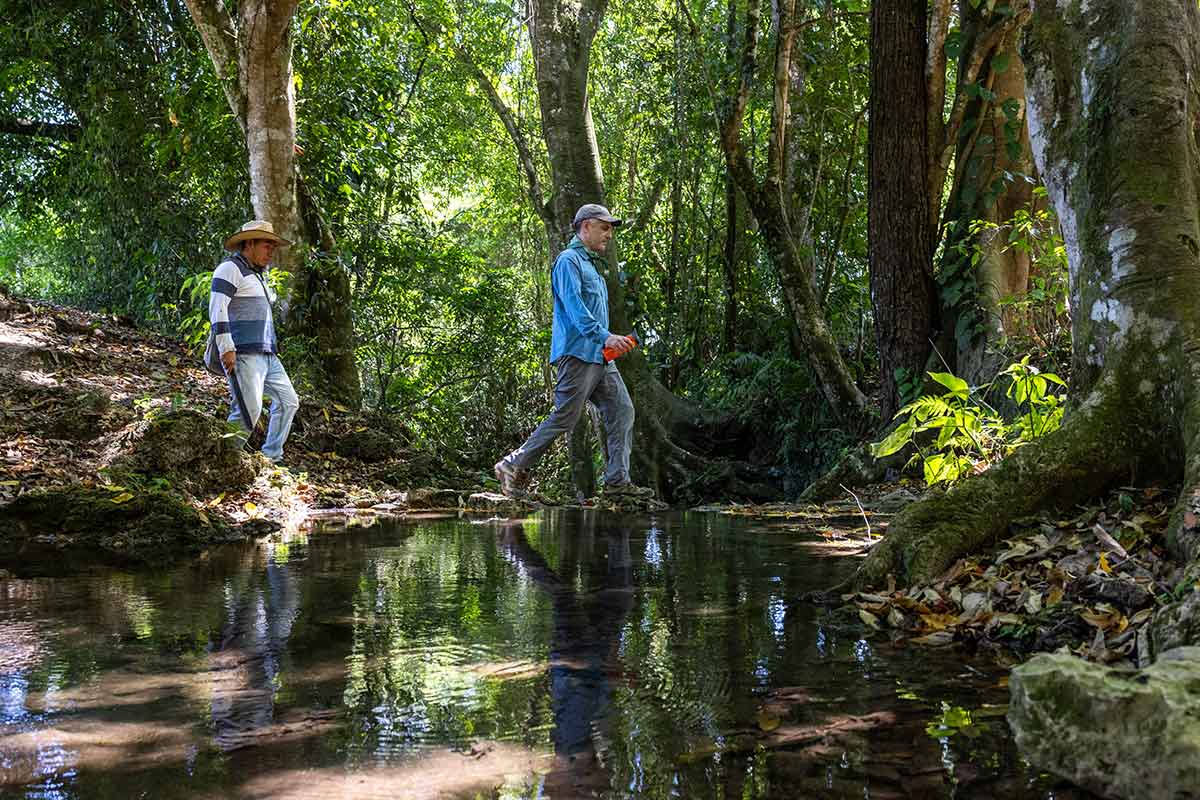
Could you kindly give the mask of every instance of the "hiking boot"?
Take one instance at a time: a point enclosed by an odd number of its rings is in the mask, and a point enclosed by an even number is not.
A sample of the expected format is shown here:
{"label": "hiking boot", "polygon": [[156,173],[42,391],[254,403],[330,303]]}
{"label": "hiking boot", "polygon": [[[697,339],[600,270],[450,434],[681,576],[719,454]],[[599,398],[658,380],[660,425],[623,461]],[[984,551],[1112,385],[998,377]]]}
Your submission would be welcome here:
{"label": "hiking boot", "polygon": [[519,470],[503,458],[494,465],[494,474],[500,485],[500,490],[503,495],[512,498],[519,498],[525,495],[523,475]]}
{"label": "hiking boot", "polygon": [[655,491],[651,488],[638,486],[629,482],[617,484],[609,485],[604,486],[603,494],[608,497],[620,497],[643,498],[654,497]]}

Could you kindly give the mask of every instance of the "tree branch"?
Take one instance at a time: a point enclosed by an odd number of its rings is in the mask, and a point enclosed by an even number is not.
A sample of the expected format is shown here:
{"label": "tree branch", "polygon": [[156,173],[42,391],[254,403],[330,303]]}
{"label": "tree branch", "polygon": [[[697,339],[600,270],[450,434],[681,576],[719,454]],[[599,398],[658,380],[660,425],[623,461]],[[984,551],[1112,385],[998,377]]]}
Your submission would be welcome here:
{"label": "tree branch", "polygon": [[926,61],[925,73],[927,92],[927,133],[931,160],[934,153],[939,153],[945,143],[946,130],[943,118],[946,86],[946,63],[945,44],[950,22],[951,0],[934,0],[931,5],[927,28]]}
{"label": "tree branch", "polygon": [[0,119],[0,134],[5,134],[25,136],[71,142],[77,141],[82,134],[82,126],[75,123],[57,123],[38,121],[26,119]]}
{"label": "tree branch", "polygon": [[648,223],[661,199],[665,186],[665,181],[660,178],[654,186],[643,207],[633,222],[627,229],[630,233],[642,230]]}
{"label": "tree branch", "polygon": [[454,41],[451,36],[450,44],[457,58],[472,74],[488,99],[493,109],[499,117],[518,151],[518,160],[527,180],[529,197],[539,218],[546,224],[552,224],[551,212],[545,200],[544,193],[532,151],[511,110],[500,95],[489,77],[477,64],[466,49]]}
{"label": "tree branch", "polygon": [[232,17],[222,0],[184,0],[205,45],[230,108],[244,134],[245,123],[244,100],[238,84],[237,30]]}

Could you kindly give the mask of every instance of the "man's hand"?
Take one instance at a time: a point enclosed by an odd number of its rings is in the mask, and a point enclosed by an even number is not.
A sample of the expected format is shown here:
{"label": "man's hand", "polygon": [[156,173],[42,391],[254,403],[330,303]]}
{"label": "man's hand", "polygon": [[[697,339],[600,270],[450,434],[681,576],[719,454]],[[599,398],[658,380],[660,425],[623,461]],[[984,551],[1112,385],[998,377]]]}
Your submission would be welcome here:
{"label": "man's hand", "polygon": [[618,355],[622,355],[635,347],[635,342],[628,337],[612,334],[605,339],[604,347],[611,349]]}
{"label": "man's hand", "polygon": [[231,373],[235,370],[236,360],[236,351],[231,350],[221,354],[221,361],[227,373]]}

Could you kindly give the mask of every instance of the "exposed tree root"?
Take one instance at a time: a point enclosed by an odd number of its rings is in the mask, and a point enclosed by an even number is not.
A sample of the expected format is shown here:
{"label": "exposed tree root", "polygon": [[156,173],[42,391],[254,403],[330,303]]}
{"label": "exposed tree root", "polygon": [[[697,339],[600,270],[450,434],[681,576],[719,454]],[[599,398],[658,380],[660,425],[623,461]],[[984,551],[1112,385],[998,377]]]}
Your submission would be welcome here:
{"label": "exposed tree root", "polygon": [[1121,394],[1115,390],[1095,394],[1060,430],[1035,443],[1025,447],[989,471],[969,479],[945,493],[935,494],[906,508],[894,518],[884,539],[877,544],[856,575],[855,583],[861,587],[881,585],[890,573],[901,583],[917,583],[933,580],[957,560],[1004,537],[1012,521],[1044,508],[1069,506],[1087,499],[1130,474],[1137,462],[1138,449],[1130,446],[1128,432],[1108,396]]}

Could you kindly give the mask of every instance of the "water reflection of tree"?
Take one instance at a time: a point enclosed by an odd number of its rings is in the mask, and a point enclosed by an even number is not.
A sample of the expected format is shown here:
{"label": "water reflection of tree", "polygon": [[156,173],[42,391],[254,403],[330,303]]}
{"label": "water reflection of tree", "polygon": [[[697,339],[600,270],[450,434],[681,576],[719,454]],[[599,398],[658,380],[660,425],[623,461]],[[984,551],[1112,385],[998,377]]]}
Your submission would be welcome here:
{"label": "water reflection of tree", "polygon": [[[597,532],[593,515],[585,514],[579,526],[558,539],[559,570],[551,569],[545,557],[531,545],[521,524],[502,525],[497,528],[497,543],[550,598],[553,620],[549,673],[555,725],[553,736],[559,764],[548,776],[546,790],[551,797],[572,796],[585,783],[597,788],[607,782],[598,757],[608,742],[607,723],[613,693],[609,676],[620,669],[618,648],[621,629],[634,602],[633,568],[628,527]],[[583,574],[591,574],[594,585],[578,589]]]}
{"label": "water reflection of tree", "polygon": [[[453,522],[425,527],[401,546],[381,546],[362,553],[349,603],[352,617],[344,699],[350,718],[347,748],[353,760],[411,751],[425,743],[464,748],[483,738],[514,739],[535,748],[548,743],[549,711],[538,705],[546,689],[526,666],[544,655],[544,642],[549,639],[547,601],[516,577],[497,554],[491,536],[479,536],[479,529]],[[493,668],[515,665],[519,679],[492,678]]]}

